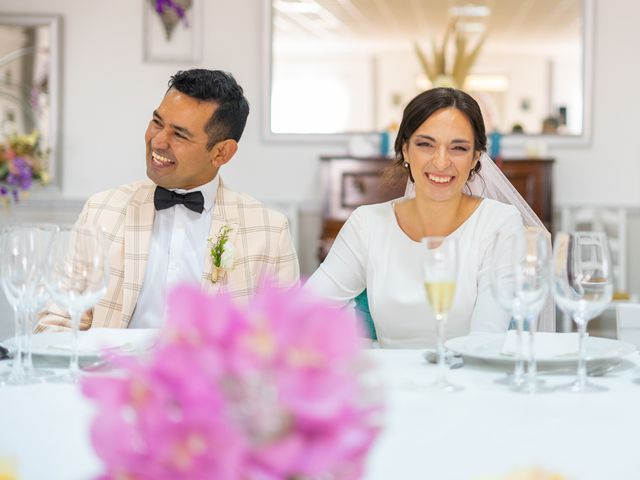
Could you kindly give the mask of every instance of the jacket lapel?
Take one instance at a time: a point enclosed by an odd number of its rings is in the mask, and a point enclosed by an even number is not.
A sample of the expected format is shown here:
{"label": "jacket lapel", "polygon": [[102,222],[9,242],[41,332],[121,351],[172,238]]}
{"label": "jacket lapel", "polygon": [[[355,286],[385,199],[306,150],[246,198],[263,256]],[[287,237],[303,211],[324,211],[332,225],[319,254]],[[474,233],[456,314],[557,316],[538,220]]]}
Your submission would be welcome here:
{"label": "jacket lapel", "polygon": [[129,323],[141,289],[146,269],[155,213],[153,199],[155,184],[144,184],[134,195],[127,208],[125,220],[124,265],[124,279],[122,309],[122,323],[125,328]]}
{"label": "jacket lapel", "polygon": [[[215,242],[220,229],[225,225],[229,225],[231,228],[227,242],[233,244],[236,248],[236,259],[237,261],[238,249],[235,243],[240,224],[239,219],[236,193],[226,188],[221,178],[220,180],[213,209],[212,219],[209,236],[212,242]],[[202,281],[201,285],[204,291],[211,293],[215,293],[222,287],[227,285],[230,272],[226,271],[216,283],[211,282],[211,275],[213,263],[210,253],[212,244],[208,242],[204,260]]]}

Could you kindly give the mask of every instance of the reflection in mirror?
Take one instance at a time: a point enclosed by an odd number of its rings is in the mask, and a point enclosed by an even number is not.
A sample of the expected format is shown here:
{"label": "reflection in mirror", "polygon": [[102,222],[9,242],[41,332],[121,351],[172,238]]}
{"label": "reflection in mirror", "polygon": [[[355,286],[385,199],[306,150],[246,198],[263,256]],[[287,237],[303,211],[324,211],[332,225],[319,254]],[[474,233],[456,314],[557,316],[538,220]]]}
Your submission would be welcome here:
{"label": "reflection in mirror", "polygon": [[434,86],[455,86],[469,91],[481,104],[488,131],[496,129],[505,134],[546,134],[552,137],[586,137],[588,133],[591,0],[476,0],[472,3],[450,0],[271,0],[267,29],[270,34],[268,116],[269,134],[327,134],[372,132],[390,129],[397,122],[406,103],[418,93]]}
{"label": "reflection in mirror", "polygon": [[49,179],[55,182],[57,169],[56,158],[58,138],[59,67],[58,63],[59,47],[59,18],[54,16],[24,16],[0,15],[0,144],[13,134],[25,135],[37,131],[40,135],[40,148],[46,155],[46,161]]}

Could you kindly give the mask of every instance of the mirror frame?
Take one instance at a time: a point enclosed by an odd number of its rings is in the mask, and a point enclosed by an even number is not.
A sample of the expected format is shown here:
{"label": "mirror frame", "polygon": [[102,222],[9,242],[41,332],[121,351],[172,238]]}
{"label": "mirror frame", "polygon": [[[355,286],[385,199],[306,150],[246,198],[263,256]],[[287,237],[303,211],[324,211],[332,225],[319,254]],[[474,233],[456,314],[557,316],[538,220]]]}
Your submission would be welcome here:
{"label": "mirror frame", "polygon": [[50,114],[49,119],[50,143],[48,147],[50,151],[48,162],[51,181],[45,189],[60,189],[62,181],[62,162],[60,161],[61,111],[60,107],[62,98],[61,79],[61,56],[62,52],[61,31],[61,15],[30,15],[0,14],[0,25],[33,27],[38,26],[48,26],[50,30],[50,43],[51,47],[50,58],[49,86],[50,98]]}
{"label": "mirror frame", "polygon": [[[586,147],[591,144],[592,120],[594,33],[595,0],[581,0],[583,12],[582,45],[583,49],[582,69],[583,87],[582,97],[583,101],[583,129],[581,135],[554,135],[532,134],[516,135],[508,133],[503,134],[502,145],[504,150],[523,149],[531,141],[541,141],[551,147]],[[321,133],[313,134],[274,133],[271,129],[272,55],[273,27],[273,13],[272,0],[262,1],[261,15],[262,26],[262,128],[264,141],[272,142],[345,143],[355,135],[366,137],[377,138],[379,132],[366,132],[325,134]]]}

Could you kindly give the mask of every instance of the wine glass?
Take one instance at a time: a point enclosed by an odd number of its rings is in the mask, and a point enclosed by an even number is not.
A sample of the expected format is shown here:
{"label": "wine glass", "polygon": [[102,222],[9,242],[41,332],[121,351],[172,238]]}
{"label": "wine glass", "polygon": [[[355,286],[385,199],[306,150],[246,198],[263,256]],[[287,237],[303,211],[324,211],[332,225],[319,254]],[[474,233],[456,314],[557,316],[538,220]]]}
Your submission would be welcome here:
{"label": "wine glass", "polygon": [[524,371],[524,363],[522,334],[524,326],[524,312],[519,298],[516,292],[516,279],[514,265],[515,245],[517,245],[517,237],[515,233],[496,232],[491,252],[489,270],[491,291],[498,304],[505,310],[510,313],[516,328],[516,343],[515,362],[513,374],[507,378],[507,382],[514,389],[520,389],[525,382]]}
{"label": "wine glass", "polygon": [[[549,391],[536,377],[537,370],[535,354],[534,334],[538,316],[545,304],[549,290],[549,269],[550,253],[545,231],[537,228],[527,228],[516,232],[499,232],[495,235],[490,260],[490,283],[493,296],[504,309],[511,313],[516,325],[516,360],[514,372],[507,380],[512,389],[529,393]],[[526,324],[528,328],[527,376],[524,375],[523,332]]]}
{"label": "wine glass", "polygon": [[585,335],[588,321],[603,312],[611,301],[613,290],[613,274],[607,238],[604,232],[575,232],[569,233],[561,232],[556,235],[554,247],[553,268],[554,295],[558,305],[564,312],[572,317],[578,328],[579,334],[579,356],[576,381],[568,387],[575,392],[599,391],[607,388],[587,381],[586,362],[586,346]]}
{"label": "wine glass", "polygon": [[25,376],[26,380],[38,380],[53,375],[54,371],[34,368],[32,356],[32,340],[37,312],[42,308],[49,297],[46,285],[47,279],[46,272],[48,257],[50,253],[53,239],[58,229],[57,225],[48,223],[36,223],[32,224],[22,224],[10,228],[10,235],[13,248],[23,248],[25,252],[22,268],[28,269],[27,282],[27,292],[24,305],[25,311],[24,333],[26,355],[23,361]]}
{"label": "wine glass", "polygon": [[550,254],[545,231],[535,228],[527,228],[524,233],[515,237],[517,242],[514,248],[515,291],[517,300],[528,325],[529,335],[527,374],[526,381],[522,387],[522,391],[529,393],[551,391],[550,387],[546,389],[536,378],[537,369],[535,351],[534,333],[536,329],[537,319],[545,304],[549,293],[549,270]]}
{"label": "wine glass", "polygon": [[50,371],[34,369],[31,355],[32,317],[46,299],[46,292],[44,287],[46,262],[50,249],[53,236],[57,228],[54,224],[16,224],[6,227],[2,233],[2,286],[9,302],[13,306],[15,321],[15,330],[14,343],[16,348],[11,371],[0,377],[0,382],[4,384],[20,384],[29,383],[54,373]]}
{"label": "wine glass", "polygon": [[108,276],[108,261],[105,237],[102,228],[94,225],[62,226],[54,238],[49,264],[48,287],[54,301],[67,309],[70,316],[71,336],[71,353],[69,370],[65,376],[56,378],[56,381],[75,383],[79,377],[78,346],[78,333],[81,316],[85,311],[94,306],[97,302],[106,292]]}
{"label": "wine glass", "polygon": [[425,250],[423,267],[425,291],[429,303],[435,315],[437,332],[438,375],[434,387],[439,390],[448,391],[460,390],[463,388],[449,382],[446,377],[444,341],[444,329],[448,313],[452,305],[455,293],[457,276],[457,242],[454,238],[436,237],[426,237],[422,240]]}

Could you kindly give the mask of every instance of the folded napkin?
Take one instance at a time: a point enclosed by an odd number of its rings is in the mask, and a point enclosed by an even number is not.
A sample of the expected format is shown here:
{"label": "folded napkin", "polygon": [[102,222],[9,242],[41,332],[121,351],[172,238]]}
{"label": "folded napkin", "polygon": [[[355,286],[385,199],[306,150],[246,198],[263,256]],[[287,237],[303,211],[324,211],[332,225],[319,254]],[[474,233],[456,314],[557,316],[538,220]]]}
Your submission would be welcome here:
{"label": "folded napkin", "polygon": [[[124,342],[117,344],[102,344],[95,342],[84,342],[79,339],[78,346],[78,355],[97,355],[104,350],[109,349],[116,349],[125,352],[135,352],[137,349],[136,345],[130,342]],[[70,344],[53,344],[46,347],[49,351],[55,351],[69,353],[73,350]]]}
{"label": "folded napkin", "polygon": [[[133,353],[146,351],[154,345],[158,332],[156,329],[121,329],[94,328],[84,331],[78,332],[78,355],[99,355],[105,350],[118,350],[124,353]],[[61,333],[52,333],[45,339],[49,341],[43,347],[50,352],[71,353],[71,332],[63,332]]]}
{"label": "folded napkin", "polygon": [[[563,333],[537,332],[534,339],[535,359],[544,359],[568,357],[578,355],[578,349],[579,333]],[[515,356],[516,352],[517,338],[517,333],[514,329],[506,332],[505,339],[500,354],[507,356]],[[523,356],[526,358],[529,354],[529,332],[523,332]]]}

